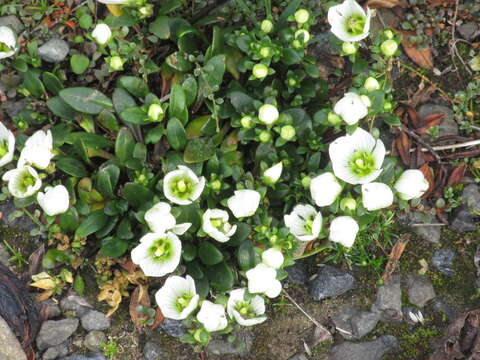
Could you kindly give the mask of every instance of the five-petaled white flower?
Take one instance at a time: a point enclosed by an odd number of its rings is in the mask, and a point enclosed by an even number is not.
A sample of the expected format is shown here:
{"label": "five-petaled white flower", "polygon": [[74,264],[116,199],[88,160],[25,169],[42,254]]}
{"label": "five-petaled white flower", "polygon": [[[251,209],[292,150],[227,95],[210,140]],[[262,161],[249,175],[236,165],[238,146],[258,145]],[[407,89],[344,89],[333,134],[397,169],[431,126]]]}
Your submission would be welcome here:
{"label": "five-petaled white flower", "polygon": [[64,213],[68,210],[69,206],[69,195],[68,191],[64,185],[58,185],[54,187],[49,186],[45,187],[44,192],[37,193],[37,201],[40,206],[43,210],[48,216],[53,216]]}
{"label": "five-petaled white flower", "polygon": [[199,198],[203,191],[205,184],[205,177],[198,178],[196,174],[192,170],[185,166],[179,165],[177,170],[172,171],[166,174],[163,181],[164,181],[163,186],[164,195],[172,202],[179,205],[187,205]]}
{"label": "five-petaled white flower", "polygon": [[339,39],[346,42],[355,42],[366,38],[369,34],[371,15],[371,10],[367,7],[367,12],[354,0],[346,0],[341,4],[330,7],[328,13],[328,21],[331,26],[331,32]]}
{"label": "five-petaled white flower", "polygon": [[243,190],[235,190],[234,195],[227,200],[227,206],[232,212],[235,217],[238,218],[248,217],[254,215],[259,205],[260,201],[260,194],[254,190],[245,189]]}
{"label": "five-petaled white flower", "polygon": [[399,197],[403,200],[409,200],[419,198],[428,190],[429,186],[428,182],[421,171],[416,169],[411,169],[404,171],[394,185],[394,188],[397,192]]}
{"label": "five-petaled white flower", "polygon": [[359,229],[358,223],[350,216],[341,216],[334,218],[330,224],[330,229],[329,240],[333,242],[339,243],[348,248],[350,248],[354,243],[357,234]]}
{"label": "five-petaled white flower", "polygon": [[11,162],[13,158],[15,147],[15,137],[11,131],[9,131],[0,121],[0,167],[1,167]]}
{"label": "five-petaled white flower", "polygon": [[0,26],[0,60],[11,56],[15,54],[18,48],[16,35],[10,27],[6,26]]}
{"label": "five-petaled white flower", "polygon": [[208,235],[214,239],[220,242],[227,242],[237,229],[237,225],[232,225],[228,222],[229,218],[228,212],[220,209],[207,209],[203,215],[202,220],[202,230]]}
{"label": "five-petaled white flower", "polygon": [[361,189],[362,193],[362,198],[363,206],[369,211],[373,211],[381,209],[386,208],[392,205],[394,198],[393,193],[390,187],[383,183],[375,182],[371,182],[373,183],[363,184]]}
{"label": "five-petaled white flower", "polygon": [[53,141],[52,134],[50,130],[46,131],[39,130],[29,137],[25,143],[24,148],[22,149],[18,163],[18,166],[31,165],[37,168],[42,170],[47,168],[50,163],[51,159],[54,155],[53,150]]}
{"label": "five-petaled white flower", "polygon": [[96,41],[98,43],[101,45],[105,45],[110,39],[112,35],[112,32],[109,26],[105,24],[97,24],[93,31],[92,32],[92,36]]}
{"label": "five-petaled white flower", "polygon": [[133,263],[138,264],[146,276],[160,277],[172,272],[176,269],[180,261],[182,245],[179,239],[175,234],[169,232],[167,233],[148,233],[140,239],[140,244],[131,251],[131,256]]}
{"label": "five-petaled white flower", "polygon": [[281,176],[283,169],[283,164],[281,161],[267,169],[263,172],[263,181],[268,185],[273,185],[278,182]]}
{"label": "five-petaled white flower", "polygon": [[384,143],[380,140],[376,140],[370,133],[358,127],[353,134],[340,137],[330,144],[329,149],[329,154],[332,164],[334,173],[337,177],[346,182],[352,184],[363,184],[368,183],[374,180],[380,175],[383,161],[386,153]]}
{"label": "five-petaled white flower", "polygon": [[184,278],[179,276],[170,276],[165,282],[162,288],[159,289],[155,295],[156,301],[164,317],[171,319],[180,320],[186,319],[198,306],[199,296],[196,292],[195,282],[194,282],[193,278],[188,275]]}
{"label": "five-petaled white flower", "polygon": [[317,206],[322,207],[331,205],[342,191],[342,187],[334,175],[330,172],[326,172],[313,178],[310,183],[310,191],[312,199],[314,200]]}
{"label": "five-petaled white flower", "polygon": [[368,108],[365,103],[362,99],[358,94],[351,92],[347,92],[335,105],[333,110],[336,114],[341,116],[344,121],[349,125],[353,125],[357,123],[360,119],[364,118],[368,113]]}
{"label": "five-petaled white flower", "polygon": [[245,289],[236,289],[231,291],[227,304],[227,312],[230,318],[234,318],[236,322],[242,326],[253,326],[264,322],[267,318],[265,315],[265,304],[264,300],[261,296],[257,295],[247,301],[245,298]]}
{"label": "five-petaled white flower", "polygon": [[155,233],[164,233],[170,231],[178,235],[182,235],[191,227],[191,223],[176,224],[176,219],[171,213],[171,207],[168,203],[164,202],[160,202],[156,204],[146,212],[144,217],[151,231]]}
{"label": "five-petaled white flower", "polygon": [[304,241],[310,241],[316,239],[320,232],[322,225],[322,214],[316,210],[313,206],[306,204],[297,204],[290,214],[284,215],[284,221],[290,232],[293,235],[299,240]]}
{"label": "five-petaled white flower", "polygon": [[8,189],[11,195],[17,198],[25,198],[29,197],[33,195],[41,188],[42,182],[38,174],[35,169],[29,166],[22,166],[15,169],[8,171],[3,175],[2,179],[8,182]]}
{"label": "five-petaled white flower", "polygon": [[248,280],[248,288],[249,292],[253,294],[258,293],[263,293],[270,298],[274,298],[278,296],[282,290],[282,286],[280,281],[276,279],[277,274],[276,269],[261,263],[246,272],[246,276]]}
{"label": "five-petaled white flower", "polygon": [[197,315],[197,320],[202,323],[205,329],[209,332],[214,332],[222,330],[226,328],[228,324],[228,320],[227,320],[224,306],[217,304],[215,304],[205,299],[202,303],[200,310]]}
{"label": "five-petaled white flower", "polygon": [[265,250],[262,254],[262,262],[266,265],[273,268],[278,269],[282,266],[284,261],[284,257],[280,249],[273,247],[272,248]]}

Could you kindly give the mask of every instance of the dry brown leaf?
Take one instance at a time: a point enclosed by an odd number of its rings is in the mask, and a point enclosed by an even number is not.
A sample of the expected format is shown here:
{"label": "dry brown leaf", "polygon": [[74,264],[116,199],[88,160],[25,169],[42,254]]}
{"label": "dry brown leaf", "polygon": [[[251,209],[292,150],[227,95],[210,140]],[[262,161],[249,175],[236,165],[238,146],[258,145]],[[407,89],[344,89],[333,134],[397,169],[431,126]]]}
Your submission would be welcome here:
{"label": "dry brown leaf", "polygon": [[406,247],[406,246],[410,239],[410,234],[405,234],[400,237],[397,241],[393,247],[389,256],[389,259],[382,276],[382,280],[388,281],[395,271],[399,263],[399,261]]}
{"label": "dry brown leaf", "polygon": [[431,96],[431,94],[435,92],[437,86],[431,85],[427,87],[424,86],[423,80],[422,80],[419,85],[418,89],[416,91],[412,96],[408,104],[410,107],[415,108],[420,104],[425,102],[429,100]]}
{"label": "dry brown leaf", "polygon": [[405,132],[401,132],[395,141],[395,147],[403,163],[408,166],[410,163],[410,155],[411,141],[407,134]]}
{"label": "dry brown leaf", "polygon": [[399,31],[403,34],[402,44],[405,51],[409,58],[422,68],[428,69],[432,69],[434,65],[433,62],[432,52],[430,47],[427,47],[420,49],[416,46],[408,41],[408,36],[415,34],[409,31]]}
{"label": "dry brown leaf", "polygon": [[145,315],[139,315],[137,310],[138,306],[150,307],[151,304],[148,292],[148,287],[145,285],[138,285],[132,293],[131,296],[129,308],[130,315],[134,324],[137,328],[141,328],[144,326],[140,320],[141,319],[145,319]]}
{"label": "dry brown leaf", "polygon": [[410,5],[406,3],[398,0],[368,0],[366,4],[367,4],[368,7],[375,8],[392,8],[398,6],[404,8],[410,7],[408,6]]}
{"label": "dry brown leaf", "polygon": [[452,186],[458,184],[463,180],[466,170],[467,169],[466,164],[464,164],[455,168],[451,173],[448,179],[447,184],[448,186]]}
{"label": "dry brown leaf", "polygon": [[434,174],[432,169],[427,163],[423,165],[418,169],[423,173],[423,174],[425,178],[428,182],[429,184],[429,188],[424,194],[421,198],[426,198],[430,195],[434,188],[435,183]]}

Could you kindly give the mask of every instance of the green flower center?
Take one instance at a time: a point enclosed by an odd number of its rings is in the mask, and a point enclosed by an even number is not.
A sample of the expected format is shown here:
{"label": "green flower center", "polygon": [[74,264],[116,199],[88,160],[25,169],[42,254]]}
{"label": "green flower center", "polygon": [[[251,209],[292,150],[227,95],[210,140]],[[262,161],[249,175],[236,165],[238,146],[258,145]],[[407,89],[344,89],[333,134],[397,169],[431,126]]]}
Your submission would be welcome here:
{"label": "green flower center", "polygon": [[190,302],[193,297],[192,295],[187,293],[188,294],[183,294],[183,295],[177,298],[176,303],[175,305],[178,311],[181,312],[190,304]]}
{"label": "green flower center", "polygon": [[224,222],[221,218],[213,218],[215,219],[211,219],[210,221],[213,227],[214,227],[218,230],[224,233],[226,233],[230,230],[232,226],[228,222]]}
{"label": "green flower center", "polygon": [[365,25],[365,16],[361,14],[353,14],[348,17],[347,17],[345,25],[346,25],[346,29],[349,34],[353,36],[361,35],[363,33]]}
{"label": "green flower center", "polygon": [[305,221],[305,223],[304,228],[307,234],[312,234],[312,231],[314,219],[315,217],[312,215],[310,218]]}
{"label": "green flower center", "polygon": [[12,50],[11,47],[9,47],[6,43],[2,42],[0,42],[0,52],[10,52]]}
{"label": "green flower center", "polygon": [[4,157],[8,152],[8,142],[5,140],[0,140],[0,158]]}
{"label": "green flower center", "polygon": [[171,192],[175,195],[174,196],[180,199],[188,199],[191,195],[194,189],[195,185],[190,178],[184,176],[180,176],[176,178],[175,178],[171,181],[170,188]]}
{"label": "green flower center", "polygon": [[356,151],[353,155],[349,162],[350,167],[350,171],[354,174],[359,177],[363,177],[369,175],[376,170],[376,163],[375,158],[371,152],[365,151]]}
{"label": "green flower center", "polygon": [[254,318],[257,316],[256,315],[249,303],[245,302],[240,302],[235,305],[235,308],[243,318]]}
{"label": "green flower center", "polygon": [[28,188],[32,186],[36,183],[36,181],[35,177],[31,175],[28,171],[25,171],[22,175],[22,177],[18,183],[18,187],[21,192],[27,192]]}
{"label": "green flower center", "polygon": [[155,240],[148,250],[148,252],[152,259],[157,262],[162,262],[169,259],[172,254],[173,250],[172,245],[169,239],[167,238],[161,238],[156,240]]}

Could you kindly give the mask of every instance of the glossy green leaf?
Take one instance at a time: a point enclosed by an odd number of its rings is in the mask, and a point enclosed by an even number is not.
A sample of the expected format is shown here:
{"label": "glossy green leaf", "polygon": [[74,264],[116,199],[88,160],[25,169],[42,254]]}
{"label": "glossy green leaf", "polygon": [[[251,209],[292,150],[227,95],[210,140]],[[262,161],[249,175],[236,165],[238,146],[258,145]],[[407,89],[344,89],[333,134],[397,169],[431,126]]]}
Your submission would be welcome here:
{"label": "glossy green leaf", "polygon": [[184,161],[187,163],[197,163],[205,161],[209,159],[215,155],[216,148],[211,138],[207,138],[197,138],[193,139],[188,142],[184,152]]}
{"label": "glossy green leaf", "polygon": [[168,142],[173,149],[178,150],[184,148],[187,142],[186,132],[182,124],[179,119],[175,118],[171,118],[167,124],[167,138]]}
{"label": "glossy green leaf", "polygon": [[244,271],[254,267],[256,264],[256,255],[255,248],[253,244],[250,240],[246,240],[238,248],[236,256],[237,256],[237,260],[240,267]]}
{"label": "glossy green leaf", "polygon": [[101,240],[101,245],[100,252],[105,255],[112,258],[116,258],[121,256],[125,254],[129,246],[129,242],[124,240],[119,239],[115,237],[109,237]]}
{"label": "glossy green leaf", "polygon": [[141,107],[132,107],[134,108],[129,108],[121,112],[120,116],[123,121],[127,123],[139,125],[144,125],[149,123],[150,121],[147,112]]}
{"label": "glossy green leaf", "polygon": [[243,223],[237,223],[237,229],[233,236],[230,239],[226,244],[232,246],[238,246],[244,242],[249,236],[252,230],[251,226],[249,224]]}
{"label": "glossy green leaf", "polygon": [[119,115],[121,113],[126,109],[138,106],[135,100],[125,89],[121,88],[116,88],[112,96],[113,106],[115,110]]}
{"label": "glossy green leaf", "polygon": [[233,269],[229,265],[224,262],[222,262],[216,265],[207,267],[206,269],[207,275],[210,281],[210,285],[214,288],[219,291],[228,291],[233,287],[235,278]]}
{"label": "glossy green leaf", "polygon": [[117,228],[116,235],[119,239],[124,240],[128,240],[133,239],[134,235],[132,231],[132,225],[128,218],[123,218],[120,222]]}
{"label": "glossy green leaf", "polygon": [[224,257],[222,253],[216,246],[209,242],[203,239],[198,247],[198,255],[202,263],[206,265],[215,265],[223,261]]}
{"label": "glossy green leaf", "polygon": [[59,92],[60,97],[69,105],[76,110],[80,112],[95,115],[99,113],[104,109],[108,109],[113,107],[111,100],[99,91],[94,89],[83,87],[75,87],[71,88],[64,89]]}
{"label": "glossy green leaf", "polygon": [[130,130],[126,128],[121,128],[117,135],[117,138],[115,144],[115,154],[118,159],[122,164],[129,160],[133,158],[133,154],[134,148],[136,143]]}
{"label": "glossy green leaf", "polygon": [[34,70],[28,70],[24,75],[23,81],[23,85],[33,96],[40,97],[45,93],[45,88],[41,80],[38,72]]}
{"label": "glossy green leaf", "polygon": [[79,113],[65,102],[61,97],[57,96],[51,98],[46,102],[47,106],[52,113],[57,116],[63,119],[70,120],[75,118]]}
{"label": "glossy green leaf", "polygon": [[110,219],[110,217],[105,214],[102,210],[98,210],[91,213],[82,221],[80,225],[75,232],[75,236],[78,238],[84,238],[96,232],[101,229],[107,224]]}
{"label": "glossy green leaf", "polygon": [[120,173],[120,169],[115,164],[110,164],[104,167],[103,167],[97,172],[96,177],[96,189],[103,195],[107,197],[112,198],[115,196],[114,191],[116,186],[117,186]]}
{"label": "glossy green leaf", "polygon": [[168,65],[174,69],[182,72],[186,72],[192,69],[193,66],[191,62],[187,60],[186,54],[185,54],[181,52],[175,52],[167,57],[165,61]]}
{"label": "glossy green leaf", "polygon": [[162,1],[161,6],[158,12],[159,14],[164,15],[169,13],[177,9],[182,6],[185,2],[185,0],[165,0],[167,1]]}
{"label": "glossy green leaf", "polygon": [[76,230],[79,224],[79,216],[77,210],[73,207],[72,207],[67,210],[67,212],[63,213],[58,216],[58,223],[62,229],[62,230],[67,231],[72,231],[72,232]]}
{"label": "glossy green leaf", "polygon": [[90,63],[90,61],[88,57],[84,55],[78,54],[76,54],[70,57],[70,65],[73,72],[78,75],[83,74],[87,69]]}
{"label": "glossy green leaf", "polygon": [[150,23],[149,27],[149,31],[159,38],[162,39],[166,39],[170,38],[170,32],[169,17],[163,15],[159,15],[154,21]]}
{"label": "glossy green leaf", "polygon": [[85,282],[82,276],[78,275],[76,275],[73,283],[73,287],[76,292],[81,295],[83,295],[85,291]]}
{"label": "glossy green leaf", "polygon": [[87,177],[89,174],[87,170],[82,162],[75,158],[69,157],[61,157],[56,160],[56,167],[67,174],[78,178]]}
{"label": "glossy green leaf", "polygon": [[185,95],[185,102],[187,107],[193,104],[195,101],[197,95],[198,85],[196,80],[193,76],[189,76],[183,81],[182,85]]}
{"label": "glossy green leaf", "polygon": [[50,72],[43,72],[42,75],[42,81],[45,87],[48,91],[54,95],[58,95],[59,91],[63,89],[63,85],[56,75]]}
{"label": "glossy green leaf", "polygon": [[182,258],[187,262],[189,262],[193,260],[197,255],[197,248],[193,244],[187,243],[183,245],[182,252]]}
{"label": "glossy green leaf", "polygon": [[129,203],[131,205],[135,207],[139,207],[144,204],[153,200],[154,195],[149,189],[142,185],[135,183],[129,182],[124,185],[123,192],[123,196]]}
{"label": "glossy green leaf", "polygon": [[186,265],[186,270],[189,275],[196,280],[201,279],[205,276],[204,271],[204,270],[201,264],[195,260],[194,261],[188,262]]}
{"label": "glossy green leaf", "polygon": [[170,118],[175,118],[179,119],[184,126],[188,121],[188,114],[186,102],[186,97],[185,92],[182,86],[178,84],[173,84],[170,94],[170,99],[169,106],[168,110]]}
{"label": "glossy green leaf", "polygon": [[144,98],[150,91],[147,83],[142,79],[138,77],[132,76],[122,76],[118,81],[119,86],[124,88],[130,93],[135,96],[140,98]]}

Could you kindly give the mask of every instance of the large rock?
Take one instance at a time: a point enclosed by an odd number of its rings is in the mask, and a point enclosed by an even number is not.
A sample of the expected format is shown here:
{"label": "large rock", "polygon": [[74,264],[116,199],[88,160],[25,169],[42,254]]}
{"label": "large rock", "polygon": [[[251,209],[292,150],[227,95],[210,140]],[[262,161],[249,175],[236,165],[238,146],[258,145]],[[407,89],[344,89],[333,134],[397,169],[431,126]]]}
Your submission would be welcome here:
{"label": "large rock", "polygon": [[432,300],[436,295],[432,284],[430,280],[426,276],[414,273],[409,275],[407,283],[408,285],[408,296],[409,302],[419,307],[424,307],[428,301]]}
{"label": "large rock", "polygon": [[450,229],[455,232],[459,233],[475,231],[477,228],[479,216],[471,213],[467,206],[463,205],[455,213],[453,219],[450,224]]}
{"label": "large rock", "polygon": [[417,112],[420,118],[424,118],[430,115],[440,113],[445,115],[442,122],[438,127],[439,131],[438,136],[453,135],[458,135],[459,133],[458,125],[454,118],[454,114],[452,110],[447,106],[430,103],[427,103],[422,105],[418,108]]}
{"label": "large rock", "polygon": [[249,357],[250,351],[253,345],[254,340],[253,336],[249,330],[245,329],[237,332],[236,335],[236,339],[232,342],[228,341],[228,336],[216,336],[212,338],[206,349],[207,353],[214,355],[235,355],[241,358]]}
{"label": "large rock", "polygon": [[380,314],[383,321],[401,321],[403,317],[402,312],[401,289],[400,276],[393,276],[390,280],[386,282],[378,288],[375,303],[372,305],[371,310]]}
{"label": "large rock", "polygon": [[164,352],[162,350],[159,345],[153,342],[150,341],[145,344],[143,352],[143,357],[144,355],[145,360],[166,360],[168,359]]}
{"label": "large rock", "polygon": [[475,22],[472,21],[470,22],[465,23],[458,27],[458,31],[460,34],[464,39],[469,41],[474,39],[474,38],[480,34],[480,26]]}
{"label": "large rock", "polygon": [[0,360],[27,360],[26,354],[24,352],[19,342],[16,337],[2,317],[0,317]]}
{"label": "large rock", "polygon": [[185,334],[186,330],[185,326],[182,321],[178,320],[171,319],[165,318],[163,322],[161,323],[160,328],[169,335],[175,337],[180,337],[184,334]]}
{"label": "large rock", "polygon": [[400,225],[408,229],[413,232],[422,239],[434,243],[439,243],[440,241],[442,229],[440,226],[431,226],[427,224],[437,223],[438,222],[435,217],[431,214],[425,214],[417,212],[410,212],[403,214],[399,215],[398,219]]}
{"label": "large rock", "polygon": [[354,277],[350,274],[334,267],[326,265],[321,267],[316,276],[309,283],[309,290],[310,294],[314,300],[319,301],[326,298],[339,296],[356,287],[356,282]]}
{"label": "large rock", "polygon": [[84,355],[77,354],[71,355],[67,357],[65,357],[59,360],[108,360],[103,354],[99,353],[89,353]]}
{"label": "large rock", "polygon": [[40,350],[59,345],[66,341],[77,329],[79,324],[79,320],[75,318],[67,318],[69,319],[57,320],[59,321],[51,320],[45,321],[42,325],[36,340],[37,346]]}
{"label": "large rock", "polygon": [[454,269],[454,261],[456,256],[456,252],[454,250],[441,248],[435,251],[432,258],[432,263],[435,269],[444,274],[447,275],[453,276],[455,272]]}
{"label": "large rock", "polygon": [[83,344],[85,347],[91,351],[98,351],[102,350],[102,343],[105,343],[107,339],[105,334],[101,331],[93,330],[88,333],[85,338]]}
{"label": "large rock", "polygon": [[304,285],[308,282],[308,278],[306,266],[304,263],[305,262],[297,261],[294,265],[286,267],[285,270],[288,274],[286,281],[296,284],[300,285]]}
{"label": "large rock", "polygon": [[46,350],[42,357],[42,360],[53,360],[63,356],[66,356],[70,352],[69,347],[67,343],[64,343],[50,348]]}
{"label": "large rock", "polygon": [[81,324],[84,329],[88,331],[92,331],[94,330],[101,331],[105,330],[109,328],[111,323],[110,319],[104,313],[94,310],[89,310],[81,316],[80,321],[81,319]]}
{"label": "large rock", "polygon": [[383,356],[385,354],[395,348],[398,344],[397,340],[394,336],[388,335],[384,335],[373,341],[361,343],[356,343],[347,341],[339,345],[334,346],[328,359],[331,360],[380,360]]}
{"label": "large rock", "polygon": [[65,59],[68,54],[70,49],[68,44],[66,41],[59,39],[51,39],[44,44],[38,48],[38,54],[42,60],[53,63],[57,63],[61,62]]}
{"label": "large rock", "polygon": [[358,307],[345,307],[332,317],[332,319],[337,329],[342,336],[347,339],[359,339],[371,332],[376,326],[381,316],[378,312],[367,311],[363,311]]}
{"label": "large rock", "polygon": [[17,16],[13,15],[6,15],[8,16],[4,16],[0,17],[0,26],[8,26],[12,28],[16,33],[18,36],[23,27],[22,23]]}

